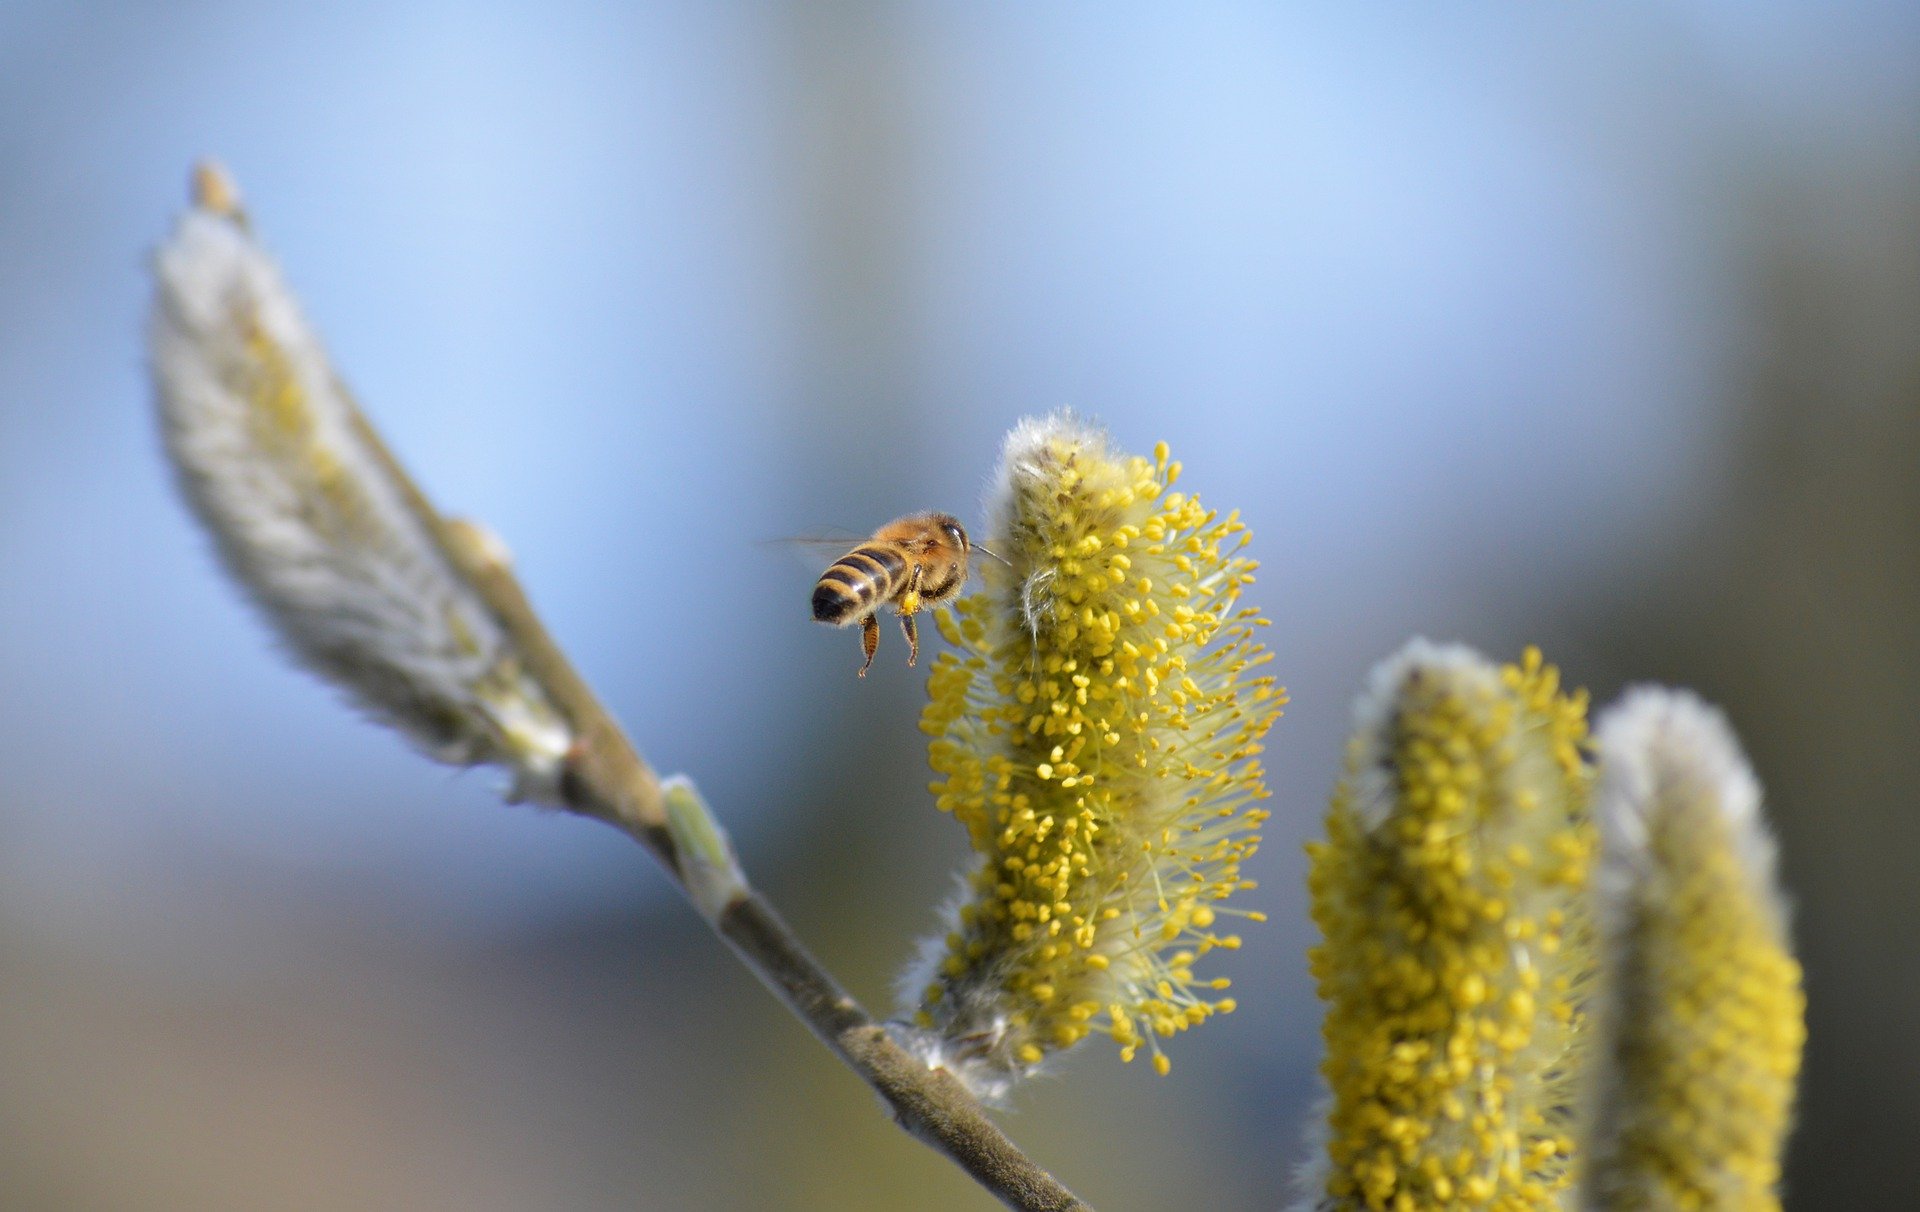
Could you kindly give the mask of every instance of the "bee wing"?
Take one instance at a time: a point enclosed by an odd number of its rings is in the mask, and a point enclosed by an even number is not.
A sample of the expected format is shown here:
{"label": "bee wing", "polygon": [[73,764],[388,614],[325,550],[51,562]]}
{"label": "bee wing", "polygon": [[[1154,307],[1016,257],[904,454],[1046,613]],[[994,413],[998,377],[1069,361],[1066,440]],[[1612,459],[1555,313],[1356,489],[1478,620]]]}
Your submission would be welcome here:
{"label": "bee wing", "polygon": [[865,537],[850,533],[843,535],[834,534],[795,536],[786,536],[759,541],[758,547],[783,552],[795,562],[804,565],[816,574],[822,572],[840,557],[849,553],[865,541]]}

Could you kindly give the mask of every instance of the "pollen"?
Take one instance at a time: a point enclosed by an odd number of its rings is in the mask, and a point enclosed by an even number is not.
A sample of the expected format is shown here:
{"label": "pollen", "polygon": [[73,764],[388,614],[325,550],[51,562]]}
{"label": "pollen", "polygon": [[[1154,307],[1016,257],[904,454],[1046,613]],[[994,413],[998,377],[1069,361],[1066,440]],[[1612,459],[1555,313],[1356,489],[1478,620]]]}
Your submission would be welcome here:
{"label": "pollen", "polygon": [[1144,1047],[1158,1073],[1171,1067],[1158,1042],[1232,1009],[1215,977],[1194,973],[1196,959],[1240,941],[1215,929],[1220,917],[1248,915],[1222,903],[1249,884],[1239,872],[1256,847],[1266,789],[1259,754],[1286,695],[1263,670],[1272,656],[1255,638],[1261,619],[1238,601],[1254,570],[1245,525],[1169,488],[1177,472],[1163,443],[1152,459],[1115,455],[1103,435],[1068,417],[1024,423],[1008,438],[992,540],[1009,564],[984,569],[983,590],[959,602],[947,634],[957,645],[934,664],[921,728],[930,734],[936,804],[963,825],[980,862],[953,934],[932,967],[941,993],[918,1006],[956,1050],[1014,1077],[1093,1034],[1110,1036],[1128,1060]]}
{"label": "pollen", "polygon": [[[1513,1209],[1558,1207],[1571,1178],[1572,1072],[1590,953],[1583,892],[1595,845],[1588,816],[1589,777],[1583,764],[1585,697],[1562,692],[1556,671],[1530,650],[1519,664],[1500,669],[1468,650],[1417,643],[1379,669],[1327,820],[1327,839],[1310,847],[1312,910],[1324,938],[1309,959],[1326,1008],[1324,1076],[1330,1090],[1324,1201],[1327,1208],[1439,1207]],[[1511,861],[1517,849],[1533,861]]]}

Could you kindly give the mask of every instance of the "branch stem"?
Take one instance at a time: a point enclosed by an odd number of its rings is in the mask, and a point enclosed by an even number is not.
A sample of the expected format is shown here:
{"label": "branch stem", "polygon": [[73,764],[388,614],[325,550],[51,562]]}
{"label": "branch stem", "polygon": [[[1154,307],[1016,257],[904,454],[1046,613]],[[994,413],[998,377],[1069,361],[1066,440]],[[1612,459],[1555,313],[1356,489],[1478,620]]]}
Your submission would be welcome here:
{"label": "branch stem", "polygon": [[[906,1051],[813,957],[768,903],[748,887],[707,918],[736,954],[822,1042],[878,1094],[902,1128],[955,1163],[1008,1207],[1025,1212],[1091,1212],[1090,1208],[1020,1150],[985,1113],[975,1098],[947,1071],[930,1068]],[[693,896],[667,820],[662,784],[552,639],[530,605],[499,544],[470,522],[441,520],[442,543],[487,600],[503,628],[511,635],[529,674],[546,689],[574,728],[576,739],[561,786],[567,809],[613,824],[650,850],[688,896]]]}
{"label": "branch stem", "polygon": [[[723,833],[689,787],[675,789],[678,816],[670,814],[669,794],[542,624],[515,576],[505,549],[482,526],[441,516],[337,381],[316,397],[352,430],[345,447],[372,460],[371,478],[390,490],[476,592],[511,643],[512,657],[567,722],[570,744],[556,771],[544,763],[528,794],[615,826],[647,848],[732,949],[822,1041],[880,1095],[902,1127],[958,1164],[1010,1208],[1043,1212],[1088,1208],[1011,1144],[954,1077],[916,1061],[824,971],[739,872]],[[201,399],[168,424],[196,427],[189,446],[208,447],[206,415],[225,414],[235,401],[257,413],[292,410],[300,419],[301,442],[310,442],[307,400],[296,391],[293,403],[229,381],[210,389],[202,378],[237,374],[215,355],[240,337],[226,330],[213,337],[183,332],[164,337],[154,364],[164,403],[174,393],[213,395],[222,408],[213,410]],[[252,245],[236,188],[224,172],[210,162],[196,170],[192,190],[194,209],[230,224],[244,239],[235,265],[193,265],[185,278],[199,291],[224,281],[228,290],[277,293],[270,262]],[[288,633],[287,619],[326,608],[292,609],[251,563],[256,556],[269,568],[304,559],[258,541],[259,518],[201,502],[200,512],[225,547],[248,553],[228,561]],[[312,492],[317,481],[286,482],[285,469],[262,464],[222,473],[256,492],[262,476],[276,477],[275,492]],[[177,466],[189,480],[217,479],[207,465],[182,458],[178,442],[169,442]],[[353,536],[314,533],[301,537],[352,554]],[[216,432],[223,458],[260,461],[257,451],[232,453],[233,435]],[[187,287],[162,272],[161,309]],[[325,453],[329,476],[343,475],[332,447],[313,446],[312,462]],[[352,685],[354,679],[328,661],[315,664],[321,674]],[[496,746],[492,758],[512,767],[512,746]],[[226,500],[234,485],[207,487],[209,499]],[[305,340],[304,329],[282,299],[287,324]],[[341,507],[330,499],[314,506],[327,517]],[[169,348],[188,368],[170,370]],[[290,426],[275,414],[269,425]]]}
{"label": "branch stem", "polygon": [[985,1115],[976,1100],[945,1070],[931,1069],[906,1052],[813,958],[774,911],[757,893],[749,893],[726,908],[714,925],[742,959],[834,1053],[865,1080],[888,1105],[897,1124],[949,1158],[1009,1207],[1029,1212],[1091,1212],[1090,1208],[1028,1157]]}

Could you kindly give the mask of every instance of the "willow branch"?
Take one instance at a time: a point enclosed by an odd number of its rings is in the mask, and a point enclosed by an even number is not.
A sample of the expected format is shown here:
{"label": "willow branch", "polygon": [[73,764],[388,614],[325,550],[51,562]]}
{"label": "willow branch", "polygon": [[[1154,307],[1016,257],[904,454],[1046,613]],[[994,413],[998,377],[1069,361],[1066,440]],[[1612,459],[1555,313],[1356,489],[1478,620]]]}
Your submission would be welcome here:
{"label": "willow branch", "polygon": [[650,850],[746,966],[836,1055],[881,1097],[902,1129],[949,1158],[1007,1206],[1027,1212],[1065,1212],[1090,1208],[1021,1151],[990,1119],[957,1079],[914,1058],[820,965],[771,906],[731,867],[732,885],[719,899],[706,897],[669,825],[663,787],[624,733],[548,634],[496,544],[469,522],[442,522],[443,540],[517,644],[528,674],[548,691],[578,736],[560,785],[566,808],[620,828]]}
{"label": "willow branch", "polygon": [[481,527],[441,516],[368,422],[326,357],[317,334],[254,235],[231,179],[209,164],[195,175],[191,207],[155,255],[156,297],[149,335],[163,436],[187,500],[215,538],[223,561],[277,630],[292,655],[436,759],[462,766],[493,764],[514,774],[513,794],[607,822],[646,846],[733,950],[821,1040],[884,1099],[900,1126],[953,1160],[1011,1208],[1050,1211],[1086,1207],[1018,1150],[952,1075],[913,1058],[828,975],[749,886],[727,840],[690,783],[659,780],[547,632],[517,581],[504,547]]}

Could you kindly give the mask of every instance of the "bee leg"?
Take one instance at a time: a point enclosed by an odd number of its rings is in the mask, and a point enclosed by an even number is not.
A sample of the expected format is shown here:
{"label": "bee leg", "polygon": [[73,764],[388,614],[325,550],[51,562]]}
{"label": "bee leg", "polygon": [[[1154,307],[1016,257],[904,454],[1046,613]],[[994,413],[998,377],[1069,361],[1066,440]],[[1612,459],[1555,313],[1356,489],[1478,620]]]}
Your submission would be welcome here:
{"label": "bee leg", "polygon": [[916,620],[912,614],[901,614],[900,619],[902,628],[909,646],[909,659],[907,663],[911,668],[917,662],[918,641]]}
{"label": "bee leg", "polygon": [[896,608],[904,621],[920,608],[921,602],[919,591],[923,576],[924,566],[916,563],[912,568],[906,583],[896,599]]}
{"label": "bee leg", "polygon": [[879,639],[879,625],[875,614],[869,614],[862,622],[861,642],[866,661],[858,672],[858,676],[864,678],[874,659]]}

